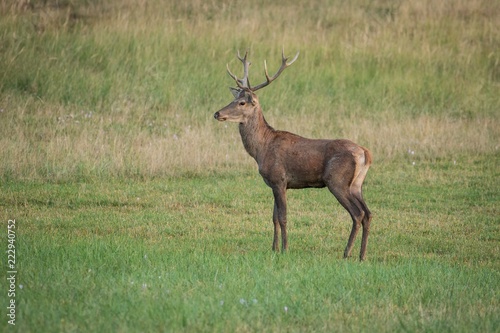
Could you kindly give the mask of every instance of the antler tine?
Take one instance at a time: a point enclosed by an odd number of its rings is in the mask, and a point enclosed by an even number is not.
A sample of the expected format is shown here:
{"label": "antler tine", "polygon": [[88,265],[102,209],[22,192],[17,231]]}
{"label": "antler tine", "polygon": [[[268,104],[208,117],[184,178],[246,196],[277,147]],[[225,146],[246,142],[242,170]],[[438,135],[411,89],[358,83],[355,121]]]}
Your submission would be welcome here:
{"label": "antler tine", "polygon": [[300,52],[297,52],[297,53],[293,59],[289,62],[288,61],[289,58],[285,57],[284,50],[283,48],[282,50],[282,63],[280,67],[276,73],[271,77],[270,76],[269,77],[266,60],[264,62],[266,81],[254,87],[251,87],[250,90],[254,91],[254,92],[268,85],[277,78],[278,78],[280,74],[284,71],[284,69],[291,65],[296,61],[298,57]]}
{"label": "antler tine", "polygon": [[229,66],[227,63],[227,71],[230,76],[235,80],[239,88],[243,89],[247,88],[247,90],[250,86],[250,85],[248,77],[249,66],[251,63],[247,61],[248,51],[246,51],[244,57],[241,57],[239,50],[238,50],[237,54],[237,58],[243,63],[244,69],[244,75],[242,79],[238,79],[237,76],[232,73],[229,68]]}
{"label": "antler tine", "polygon": [[243,88],[242,83],[240,83],[240,79],[237,78],[236,75],[235,75],[231,72],[229,68],[229,64],[227,64],[226,67],[228,73],[231,77],[232,78],[233,78],[238,86],[238,87]]}

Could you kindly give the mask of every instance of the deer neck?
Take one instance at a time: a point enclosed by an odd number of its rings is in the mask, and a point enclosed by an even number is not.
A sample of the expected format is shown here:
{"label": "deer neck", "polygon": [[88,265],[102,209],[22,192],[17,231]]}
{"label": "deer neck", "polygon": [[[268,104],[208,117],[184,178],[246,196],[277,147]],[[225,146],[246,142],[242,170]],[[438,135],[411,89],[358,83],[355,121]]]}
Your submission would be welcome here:
{"label": "deer neck", "polygon": [[239,123],[239,129],[243,144],[246,150],[257,162],[261,161],[266,150],[267,150],[268,144],[275,130],[267,123],[263,115],[261,108],[257,107],[255,111],[255,116],[249,119],[244,123]]}

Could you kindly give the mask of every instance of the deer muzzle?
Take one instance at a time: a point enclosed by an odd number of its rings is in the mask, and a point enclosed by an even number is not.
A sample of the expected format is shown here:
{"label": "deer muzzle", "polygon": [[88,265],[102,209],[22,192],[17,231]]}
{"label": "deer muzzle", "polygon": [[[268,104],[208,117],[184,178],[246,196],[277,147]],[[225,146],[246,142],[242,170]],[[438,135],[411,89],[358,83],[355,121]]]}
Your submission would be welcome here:
{"label": "deer muzzle", "polygon": [[228,118],[227,117],[223,116],[221,116],[220,112],[216,112],[214,115],[214,118],[219,121],[224,121]]}

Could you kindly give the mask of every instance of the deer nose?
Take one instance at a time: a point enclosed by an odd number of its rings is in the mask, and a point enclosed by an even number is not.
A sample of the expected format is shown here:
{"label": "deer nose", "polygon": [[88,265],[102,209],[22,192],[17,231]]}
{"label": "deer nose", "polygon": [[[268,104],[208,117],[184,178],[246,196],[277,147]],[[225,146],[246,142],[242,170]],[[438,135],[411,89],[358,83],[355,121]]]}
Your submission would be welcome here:
{"label": "deer nose", "polygon": [[214,118],[217,119],[218,119],[220,114],[218,113],[220,112],[216,112],[214,115]]}

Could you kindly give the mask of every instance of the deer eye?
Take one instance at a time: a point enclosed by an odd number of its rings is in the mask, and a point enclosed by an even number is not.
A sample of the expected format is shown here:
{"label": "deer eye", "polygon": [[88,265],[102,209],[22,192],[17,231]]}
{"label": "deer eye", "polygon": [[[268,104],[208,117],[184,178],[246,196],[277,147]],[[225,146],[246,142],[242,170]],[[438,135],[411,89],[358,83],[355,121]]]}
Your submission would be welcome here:
{"label": "deer eye", "polygon": [[244,101],[240,101],[239,104],[241,106],[243,106],[247,103]]}

